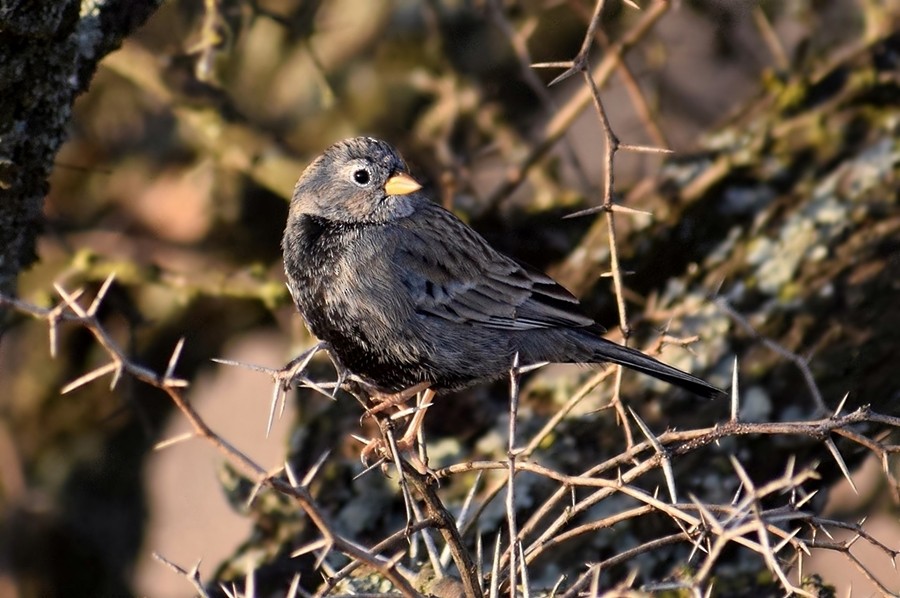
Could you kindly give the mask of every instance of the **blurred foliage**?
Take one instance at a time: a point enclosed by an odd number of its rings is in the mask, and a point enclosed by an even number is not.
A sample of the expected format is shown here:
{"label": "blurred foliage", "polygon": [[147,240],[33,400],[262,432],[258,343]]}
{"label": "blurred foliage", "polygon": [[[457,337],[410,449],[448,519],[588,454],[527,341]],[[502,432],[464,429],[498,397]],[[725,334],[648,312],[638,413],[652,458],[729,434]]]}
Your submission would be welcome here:
{"label": "blurred foliage", "polygon": [[[575,109],[582,84],[576,78],[544,91],[558,71],[528,68],[528,62],[569,60],[578,51],[594,3],[581,0],[396,0],[392,2],[273,0],[168,1],[120,51],[108,57],[75,107],[69,141],[57,157],[36,264],[20,276],[20,297],[46,306],[56,301],[52,283],[94,291],[111,271],[118,276],[101,317],[114,336],[140,363],[163,370],[178,337],[188,338],[178,375],[190,380],[233,339],[254,330],[277,327],[299,348],[311,344],[284,288],[279,245],[292,186],[305,164],[336,139],[374,134],[394,143],[435,196],[503,250],[551,272],[580,296],[599,322],[615,327],[604,219],[560,217],[599,202],[603,160],[599,125],[586,103],[547,153],[537,151],[560,115]],[[726,386],[732,357],[740,356],[743,383],[761,390],[757,413],[778,420],[809,413],[812,405],[798,373],[706,300],[718,289],[767,336],[800,353],[816,352],[811,364],[830,406],[854,389],[853,404],[872,403],[896,414],[898,385],[893,360],[900,317],[896,295],[900,274],[898,208],[898,2],[807,0],[775,2],[678,1],[626,55],[629,70],[676,156],[668,160],[627,153],[617,161],[617,198],[655,216],[618,219],[632,321],[638,341],[650,345],[664,327],[677,336],[702,336],[693,351],[669,346],[663,359]],[[166,398],[126,379],[112,392],[100,382],[61,398],[59,388],[106,359],[85,331],[62,328],[58,359],[48,359],[46,325],[18,320],[4,332],[0,344],[0,458],[3,464],[1,549],[21,596],[127,596],[147,517],[141,466],[171,410]],[[355,481],[359,408],[349,398],[323,406],[303,392],[289,458],[303,472],[325,448],[334,450],[316,495],[351,536],[372,544],[406,520],[396,489],[376,474]],[[435,463],[502,454],[506,389],[502,382],[439,401],[428,414]],[[314,532],[283,502],[270,496],[250,508],[256,531],[236,552],[258,556],[260,592],[277,592],[297,569],[315,586],[312,558],[288,559]],[[610,411],[595,412],[609,397],[604,389],[562,425],[542,458],[573,471],[618,451],[624,442]],[[695,406],[680,396],[649,403],[648,381],[627,379],[627,395],[654,428],[708,424],[728,411],[724,405]],[[549,368],[529,378],[522,427],[537,428],[590,372]],[[653,144],[651,124],[637,112],[626,78],[613,76],[603,93],[616,133],[627,143]],[[543,581],[628,545],[628,536],[569,546],[540,569]],[[612,0],[604,13],[603,35],[615,42],[642,16]],[[240,506],[247,484],[225,470],[223,485]],[[795,438],[764,448],[748,443],[744,451],[800,452]],[[647,564],[647,575],[664,575],[685,553]],[[733,580],[753,579],[763,566],[736,562]],[[446,496],[463,497],[472,479],[445,481]],[[759,26],[762,14],[780,42],[783,62]],[[222,580],[244,574],[237,557],[217,571]],[[707,479],[696,483],[706,494],[734,492]],[[783,465],[772,458],[753,472],[764,479]],[[497,193],[524,166],[524,182],[498,197]],[[534,483],[534,503],[549,490]],[[695,455],[710,473],[709,454]],[[485,519],[502,524],[502,511]],[[612,571],[609,584],[628,572]],[[316,373],[331,375],[323,360]]]}

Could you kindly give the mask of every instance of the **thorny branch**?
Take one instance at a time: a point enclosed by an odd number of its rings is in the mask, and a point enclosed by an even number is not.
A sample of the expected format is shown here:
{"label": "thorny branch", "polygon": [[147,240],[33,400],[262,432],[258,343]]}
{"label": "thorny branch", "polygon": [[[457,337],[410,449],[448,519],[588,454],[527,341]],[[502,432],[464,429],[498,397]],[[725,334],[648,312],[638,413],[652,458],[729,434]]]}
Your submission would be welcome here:
{"label": "thorny branch", "polygon": [[74,323],[89,331],[108,354],[114,367],[103,366],[67,385],[64,390],[72,390],[109,372],[113,372],[113,384],[118,381],[120,373],[124,372],[165,393],[190,423],[196,436],[206,440],[249,477],[293,499],[321,533],[328,551],[335,550],[380,572],[405,596],[418,596],[409,581],[386,559],[360,546],[337,533],[310,493],[307,480],[305,485],[295,485],[281,478],[271,476],[260,466],[211,429],[189,403],[184,393],[188,382],[172,377],[180,351],[181,342],[176,349],[165,374],[159,374],[131,361],[104,329],[96,315],[102,301],[113,280],[111,275],[103,285],[89,308],[85,309],[79,302],[81,291],[71,294],[58,286],[63,302],[51,309],[42,308],[0,295],[0,305],[8,305],[18,310],[48,321],[51,333],[51,348],[56,337],[56,328],[60,322]]}
{"label": "thorny branch", "polygon": [[[826,533],[829,527],[846,527],[896,561],[898,553],[862,529],[861,525],[831,521],[804,509],[812,496],[803,485],[817,476],[813,466],[795,472],[790,464],[781,477],[757,488],[737,461],[733,461],[742,486],[741,497],[729,505],[708,504],[694,498],[688,503],[667,503],[637,486],[640,479],[661,468],[666,459],[674,459],[727,438],[749,435],[784,435],[803,436],[827,443],[832,435],[841,436],[876,454],[884,465],[885,476],[896,489],[900,484],[889,466],[890,457],[900,453],[900,446],[865,434],[859,426],[872,424],[882,429],[900,429],[900,419],[862,407],[852,412],[810,421],[755,423],[732,420],[709,428],[681,431],[668,431],[631,446],[628,450],[577,475],[567,475],[528,459],[545,430],[539,431],[523,451],[511,450],[515,457],[514,475],[535,474],[558,485],[558,489],[518,531],[515,547],[521,542],[520,583],[527,579],[526,566],[550,549],[582,536],[655,513],[667,515],[681,531],[641,544],[596,564],[605,569],[665,545],[682,544],[693,545],[706,555],[689,584],[695,588],[706,587],[718,556],[728,544],[737,544],[760,555],[788,592],[805,593],[789,579],[785,563],[793,563],[814,548],[841,552],[886,592],[890,590],[851,551],[855,539],[843,542],[817,540],[815,533]],[[451,519],[428,474],[420,473],[400,459],[403,474],[425,501],[426,513],[415,522],[369,550],[336,533],[307,489],[317,466],[300,482],[289,468],[284,478],[268,473],[208,427],[183,396],[188,383],[173,376],[181,346],[180,342],[164,374],[156,373],[128,359],[95,316],[113,279],[108,280],[87,308],[81,303],[82,292],[70,293],[60,288],[61,303],[53,308],[40,308],[12,298],[0,297],[0,303],[46,321],[55,340],[59,324],[76,324],[88,330],[105,350],[113,365],[102,366],[66,386],[67,391],[111,372],[115,382],[124,372],[166,393],[192,425],[195,435],[209,442],[254,480],[294,499],[323,536],[311,549],[322,550],[320,559],[333,549],[380,572],[404,595],[419,595],[396,566],[396,561],[379,555],[409,534],[432,528],[440,530],[457,563],[463,563],[468,595],[478,595],[484,586],[472,572],[486,570],[482,558],[473,558],[469,544],[457,530],[471,530],[473,525]],[[628,497],[637,505],[573,527],[569,523],[602,499],[616,494]],[[509,474],[509,461],[463,462],[432,472],[437,480],[476,471],[502,471]],[[551,521],[544,520],[576,489],[592,490]],[[493,575],[509,576],[510,557],[498,553]],[[763,501],[775,500],[780,496],[788,496],[783,505],[762,507]],[[581,577],[569,590],[591,583],[592,576]],[[777,555],[791,545],[792,551],[786,561]],[[803,528],[812,531],[812,537],[801,534]]]}

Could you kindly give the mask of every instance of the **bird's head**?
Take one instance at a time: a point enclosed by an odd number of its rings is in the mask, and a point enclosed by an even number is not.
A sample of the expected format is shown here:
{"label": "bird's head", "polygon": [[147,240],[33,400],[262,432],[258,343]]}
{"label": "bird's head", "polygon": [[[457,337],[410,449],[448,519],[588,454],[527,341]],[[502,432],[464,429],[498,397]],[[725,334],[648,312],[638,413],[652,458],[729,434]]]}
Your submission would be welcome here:
{"label": "bird's head", "polygon": [[305,214],[345,223],[370,223],[385,222],[410,215],[421,200],[418,192],[423,187],[408,174],[406,165],[397,152],[386,142],[371,137],[358,137],[341,141],[333,145],[306,168],[295,186],[290,208],[292,217]]}

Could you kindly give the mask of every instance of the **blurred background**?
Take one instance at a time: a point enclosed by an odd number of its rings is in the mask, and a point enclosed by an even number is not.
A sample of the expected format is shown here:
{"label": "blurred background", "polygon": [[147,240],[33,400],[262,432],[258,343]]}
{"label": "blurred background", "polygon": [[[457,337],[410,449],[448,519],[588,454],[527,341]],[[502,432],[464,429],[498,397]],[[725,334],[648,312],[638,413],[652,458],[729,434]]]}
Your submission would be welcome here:
{"label": "blurred background", "polygon": [[[345,396],[334,404],[310,392],[292,393],[288,411],[265,438],[271,382],[265,375],[212,363],[217,356],[278,368],[312,343],[283,285],[280,241],[293,184],[306,164],[334,141],[364,133],[395,144],[432,195],[504,251],[555,275],[616,338],[618,319],[609,277],[609,251],[603,214],[566,220],[564,215],[601,203],[605,160],[602,131],[579,76],[547,88],[560,69],[531,69],[530,63],[570,60],[580,48],[594,4],[584,0],[176,1],[165,3],[121,49],[107,57],[77,104],[49,186],[37,263],[19,276],[19,297],[42,306],[56,302],[53,283],[93,293],[110,273],[117,275],[101,313],[104,326],[134,360],[162,372],[179,337],[187,340],[176,374],[192,382],[189,398],[214,429],[267,467],[278,467],[287,456],[302,472],[327,448],[332,450],[319,499],[352,537],[376,541],[403,516],[390,481],[350,481],[358,470],[359,405]],[[898,214],[898,68],[900,5],[894,0],[689,1],[641,2],[642,12],[610,0],[591,57],[612,127],[623,143],[669,147],[673,156],[619,152],[616,162],[616,199],[653,215],[617,219],[634,344],[655,351],[663,332],[695,343],[666,342],[660,358],[727,388],[734,356],[739,357],[749,419],[779,421],[812,416],[816,402],[798,369],[708,300],[717,291],[763,335],[809,360],[825,404],[832,408],[849,392],[848,410],[865,403],[897,416],[900,391],[896,369],[900,252]],[[185,596],[189,584],[150,557],[154,550],[187,569],[201,558],[204,579],[231,579],[252,562],[261,569],[260,587],[277,588],[289,567],[311,567],[283,557],[308,531],[302,516],[274,499],[246,508],[246,484],[198,439],[153,452],[153,445],[188,429],[165,395],[125,377],[112,392],[105,378],[61,396],[60,387],[109,359],[84,329],[62,326],[57,359],[49,357],[47,324],[22,316],[0,337],[1,586],[18,596]],[[507,388],[500,382],[439,399],[427,418],[433,458],[463,459],[502,453]],[[898,547],[897,506],[876,462],[860,452],[845,456],[854,467],[864,463],[859,492],[822,492],[822,512],[850,521],[866,516],[882,541]],[[727,417],[728,405],[705,405],[644,379],[626,375],[625,397],[655,429],[708,425]],[[608,383],[576,412],[561,459],[586,464],[622,445],[608,402]],[[523,417],[545,418],[592,370],[570,366],[546,369],[526,379]],[[798,439],[764,440],[743,447],[759,480],[781,471],[786,454],[819,455]],[[852,568],[814,559],[813,567],[843,595],[877,595],[878,589]],[[900,591],[889,557],[877,551],[867,560],[885,585]],[[611,44],[629,43],[624,62],[599,73]],[[314,376],[327,381],[334,374],[325,358],[314,361]],[[583,551],[583,563],[613,548],[597,545]],[[825,490],[840,477],[824,471]]]}

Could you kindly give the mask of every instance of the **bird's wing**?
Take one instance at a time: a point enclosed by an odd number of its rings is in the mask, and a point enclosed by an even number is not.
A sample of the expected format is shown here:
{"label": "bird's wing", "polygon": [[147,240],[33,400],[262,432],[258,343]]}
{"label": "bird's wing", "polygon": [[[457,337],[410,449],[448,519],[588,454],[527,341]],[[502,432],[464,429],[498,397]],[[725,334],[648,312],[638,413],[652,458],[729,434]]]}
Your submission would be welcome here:
{"label": "bird's wing", "polygon": [[471,323],[498,329],[523,330],[542,328],[591,326],[594,322],[580,312],[577,299],[550,277],[497,252],[479,235],[450,213],[435,205],[416,212],[400,224],[399,236],[393,249],[398,274],[410,293],[417,313],[460,323]]}

